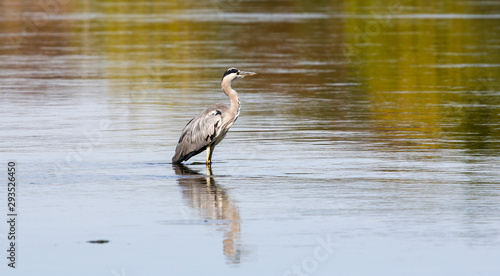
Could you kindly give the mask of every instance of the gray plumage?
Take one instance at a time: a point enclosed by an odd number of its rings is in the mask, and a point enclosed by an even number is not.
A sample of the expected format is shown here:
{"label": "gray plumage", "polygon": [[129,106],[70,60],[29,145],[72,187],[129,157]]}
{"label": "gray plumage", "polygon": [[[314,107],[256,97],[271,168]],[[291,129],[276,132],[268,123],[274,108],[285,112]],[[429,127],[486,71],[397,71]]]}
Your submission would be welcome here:
{"label": "gray plumage", "polygon": [[218,103],[211,105],[198,115],[191,120],[183,129],[177,145],[175,154],[172,159],[172,163],[178,163],[189,160],[192,157],[206,150],[207,150],[207,157],[206,161],[207,165],[211,165],[211,157],[215,147],[225,136],[229,129],[239,116],[240,106],[239,98],[237,92],[231,88],[231,81],[255,74],[251,72],[244,72],[234,68],[229,68],[224,74],[221,83],[222,90],[229,98],[231,103],[230,107],[222,103]]}

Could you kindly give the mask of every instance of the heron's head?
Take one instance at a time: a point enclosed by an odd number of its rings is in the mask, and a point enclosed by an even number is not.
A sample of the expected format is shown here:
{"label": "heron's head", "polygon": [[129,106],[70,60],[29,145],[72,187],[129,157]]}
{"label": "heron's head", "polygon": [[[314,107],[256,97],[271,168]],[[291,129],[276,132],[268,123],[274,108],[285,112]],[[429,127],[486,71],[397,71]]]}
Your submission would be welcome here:
{"label": "heron's head", "polygon": [[227,81],[232,81],[232,80],[244,78],[245,76],[249,76],[257,74],[253,72],[248,72],[242,71],[236,68],[233,67],[226,70],[222,78],[222,82]]}

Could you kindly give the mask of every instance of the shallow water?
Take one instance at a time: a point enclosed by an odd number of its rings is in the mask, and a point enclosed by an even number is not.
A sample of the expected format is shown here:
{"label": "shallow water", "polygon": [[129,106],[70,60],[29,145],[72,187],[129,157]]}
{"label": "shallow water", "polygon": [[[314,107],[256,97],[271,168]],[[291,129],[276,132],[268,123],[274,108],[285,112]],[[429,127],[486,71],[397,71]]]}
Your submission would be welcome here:
{"label": "shallow water", "polygon": [[[2,165],[14,159],[18,172],[18,268],[11,270],[3,256],[0,270],[19,275],[297,275],[499,275],[500,246],[500,5],[493,1],[438,1],[422,3],[358,1],[304,2],[219,1],[139,2],[113,1],[6,1],[0,2],[0,105],[2,117],[0,147]],[[179,167],[169,163],[182,128],[193,116],[214,102],[229,102],[220,89],[220,76],[230,65],[259,74],[234,83],[242,101],[241,116],[215,151],[211,177],[207,175],[203,153]],[[6,257],[7,225],[0,225],[0,243]]]}

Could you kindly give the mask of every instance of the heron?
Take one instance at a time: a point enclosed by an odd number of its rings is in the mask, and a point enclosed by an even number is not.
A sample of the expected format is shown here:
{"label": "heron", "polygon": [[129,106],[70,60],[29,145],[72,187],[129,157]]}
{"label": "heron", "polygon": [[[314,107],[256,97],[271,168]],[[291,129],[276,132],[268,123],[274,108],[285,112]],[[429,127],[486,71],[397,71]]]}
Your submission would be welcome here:
{"label": "heron", "polygon": [[237,92],[231,87],[232,81],[256,74],[257,73],[241,71],[237,68],[231,67],[224,72],[221,82],[221,87],[223,92],[229,97],[230,103],[230,108],[226,104],[220,103],[212,104],[199,114],[188,122],[182,131],[172,161],[175,164],[188,160],[192,157],[206,150],[206,166],[211,166],[212,161],[212,156],[215,146],[223,140],[229,129],[237,119],[240,113],[240,101]]}

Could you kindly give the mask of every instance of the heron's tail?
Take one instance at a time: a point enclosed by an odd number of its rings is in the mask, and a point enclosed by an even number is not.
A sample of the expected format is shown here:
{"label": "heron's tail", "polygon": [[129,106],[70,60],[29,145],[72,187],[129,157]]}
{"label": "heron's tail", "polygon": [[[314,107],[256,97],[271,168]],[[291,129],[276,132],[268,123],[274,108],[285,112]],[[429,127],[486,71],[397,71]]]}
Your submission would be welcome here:
{"label": "heron's tail", "polygon": [[175,155],[172,158],[172,163],[177,164],[182,163],[180,162],[184,161],[184,157],[181,153],[176,151]]}
{"label": "heron's tail", "polygon": [[178,146],[176,149],[176,152],[172,159],[172,163],[176,164],[180,163],[184,161],[187,161],[192,157],[204,151],[207,147],[205,146],[200,149],[192,151],[186,154],[184,152],[182,148]]}

